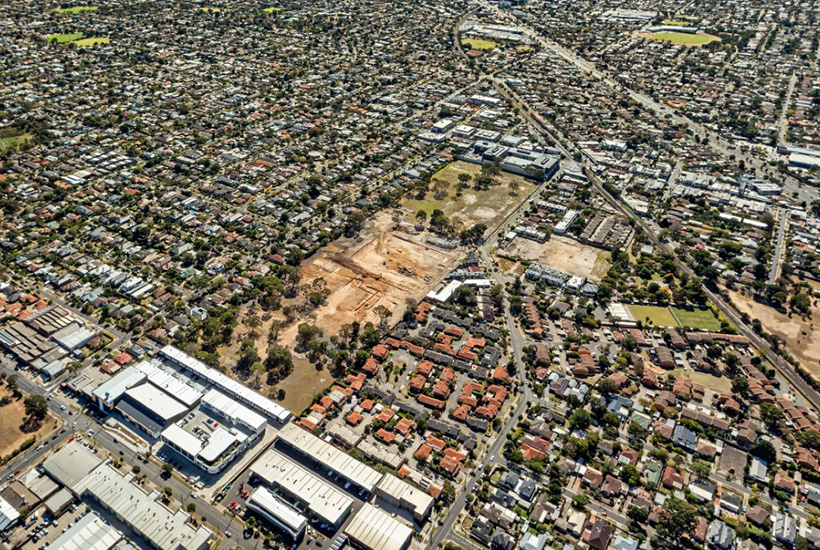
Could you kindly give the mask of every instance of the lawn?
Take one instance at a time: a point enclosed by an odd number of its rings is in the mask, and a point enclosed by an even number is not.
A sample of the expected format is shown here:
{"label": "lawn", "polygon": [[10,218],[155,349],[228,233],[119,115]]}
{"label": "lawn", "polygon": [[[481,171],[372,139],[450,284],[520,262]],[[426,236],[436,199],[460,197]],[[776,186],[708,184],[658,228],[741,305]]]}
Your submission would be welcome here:
{"label": "lawn", "polygon": [[23,134],[4,136],[0,135],[0,149],[4,150],[10,148],[17,148],[23,145],[32,138],[32,135],[28,133]]}
{"label": "lawn", "polygon": [[467,46],[472,49],[486,51],[492,50],[498,47],[500,45],[497,43],[489,40],[475,39],[470,38],[468,39],[462,39],[461,44]]}
{"label": "lawn", "polygon": [[706,34],[694,34],[674,32],[662,32],[648,35],[653,39],[670,42],[674,44],[680,44],[701,45],[720,39],[714,36]]}
{"label": "lawn", "polygon": [[84,35],[81,33],[76,33],[72,34],[60,34],[50,35],[46,38],[49,42],[64,43],[72,42],[81,39]]}
{"label": "lawn", "polygon": [[110,38],[104,37],[94,37],[78,40],[71,43],[74,44],[78,47],[83,47],[94,46],[100,44],[106,44],[110,42]]}
{"label": "lawn", "polygon": [[98,7],[92,6],[73,6],[75,7],[63,8],[59,8],[55,10],[55,13],[60,14],[77,14],[85,12],[90,12],[98,10]]}
{"label": "lawn", "polygon": [[720,331],[721,327],[720,320],[714,314],[711,309],[694,309],[691,311],[681,308],[674,307],[670,308],[682,327],[687,327],[716,332]]}
{"label": "lawn", "polygon": [[267,7],[269,8],[264,8],[262,11],[265,13],[274,13],[282,11],[286,8],[283,7]]}
{"label": "lawn", "polygon": [[672,314],[668,307],[637,305],[629,305],[628,307],[636,321],[640,321],[646,325],[648,318],[654,326],[665,327],[678,327],[679,325],[675,318]]}
{"label": "lawn", "polygon": [[[483,223],[492,231],[536,188],[534,183],[520,176],[501,172],[495,179],[496,183],[487,189],[477,190],[472,188],[472,179],[458,197],[456,188],[459,174],[465,173],[475,177],[481,172],[481,166],[461,161],[450,164],[432,176],[430,189],[423,198],[415,198],[414,192],[402,202],[402,206],[412,211],[405,218],[406,222],[415,223],[417,211],[425,211],[429,219],[433,210],[440,208],[447,218],[461,224],[461,228],[466,229],[477,223]],[[437,198],[435,190],[438,181],[445,191]],[[510,195],[511,191],[515,191],[515,195]]]}

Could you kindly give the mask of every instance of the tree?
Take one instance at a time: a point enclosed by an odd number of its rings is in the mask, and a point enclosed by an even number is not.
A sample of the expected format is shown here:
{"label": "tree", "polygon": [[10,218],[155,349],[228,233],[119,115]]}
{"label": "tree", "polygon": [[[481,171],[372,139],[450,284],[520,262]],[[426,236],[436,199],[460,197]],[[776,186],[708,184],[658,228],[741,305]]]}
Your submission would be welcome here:
{"label": "tree", "polygon": [[776,461],[777,455],[774,445],[768,440],[763,439],[759,439],[750,447],[750,453],[754,456],[759,458],[768,464]]}
{"label": "tree", "polygon": [[671,498],[666,501],[661,512],[657,529],[658,533],[665,538],[675,546],[680,545],[683,537],[688,536],[693,533],[697,525],[698,519],[698,513],[696,508],[688,503],[677,498]]}
{"label": "tree", "polygon": [[196,504],[192,502],[191,502],[187,504],[186,510],[191,514],[193,514],[196,510]]}
{"label": "tree", "polygon": [[599,392],[603,395],[608,396],[612,394],[617,393],[619,389],[618,384],[613,380],[609,378],[604,378],[598,383],[597,388]]}
{"label": "tree", "polygon": [[637,523],[641,524],[645,523],[648,519],[649,515],[649,511],[647,509],[638,507],[633,505],[628,509],[627,515],[631,520]]}
{"label": "tree", "polygon": [[780,407],[772,403],[762,403],[760,406],[761,418],[768,427],[773,430],[779,430],[780,424],[784,419],[784,414]]}
{"label": "tree", "polygon": [[691,473],[696,477],[702,479],[707,479],[711,473],[711,466],[707,463],[701,460],[695,460],[692,464],[690,468]]}
{"label": "tree", "polygon": [[298,334],[297,339],[300,345],[305,349],[312,340],[323,335],[323,331],[319,328],[313,325],[306,323],[301,323],[298,327]]}
{"label": "tree", "polygon": [[42,421],[46,416],[48,412],[48,407],[47,400],[41,395],[34,394],[27,397],[24,401],[25,410],[27,415],[31,418],[37,421]]}
{"label": "tree", "polygon": [[748,380],[743,377],[737,377],[732,380],[732,393],[739,395],[744,396],[748,393],[749,387]]}
{"label": "tree", "polygon": [[570,427],[575,430],[585,430],[590,427],[591,422],[591,418],[589,412],[584,409],[578,409],[570,415],[569,420]]}

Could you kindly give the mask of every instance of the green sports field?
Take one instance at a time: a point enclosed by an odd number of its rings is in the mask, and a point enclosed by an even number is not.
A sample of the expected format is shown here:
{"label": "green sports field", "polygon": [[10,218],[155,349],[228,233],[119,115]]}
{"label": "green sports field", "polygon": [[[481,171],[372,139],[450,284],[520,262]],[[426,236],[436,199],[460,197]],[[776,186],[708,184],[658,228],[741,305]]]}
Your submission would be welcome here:
{"label": "green sports field", "polygon": [[694,328],[704,330],[715,332],[720,331],[721,325],[719,320],[710,309],[694,309],[691,311],[681,308],[673,307],[670,309],[679,322],[682,327]]}
{"label": "green sports field", "polygon": [[55,13],[60,14],[77,14],[85,12],[90,12],[98,10],[98,7],[92,6],[73,6],[75,7],[61,8],[55,9]]}
{"label": "green sports field", "polygon": [[0,134],[0,150],[10,149],[14,149],[22,146],[32,138],[32,135],[28,133],[23,134],[2,136]]}
{"label": "green sports field", "polygon": [[705,44],[719,39],[714,36],[706,34],[694,34],[675,32],[662,32],[660,33],[654,33],[650,35],[651,38],[676,44],[687,44],[696,45]]}
{"label": "green sports field", "polygon": [[71,43],[74,44],[78,47],[83,47],[94,46],[100,44],[106,44],[110,42],[110,38],[104,37],[94,37],[78,40]]}
{"label": "green sports field", "polygon": [[461,44],[467,46],[472,49],[486,51],[488,51],[496,48],[500,45],[497,43],[489,40],[475,39],[470,38],[468,39],[462,39]]}
{"label": "green sports field", "polygon": [[72,34],[60,34],[50,35],[46,38],[49,42],[64,43],[72,42],[81,39],[84,35],[81,33],[76,33]]}
{"label": "green sports field", "polygon": [[668,307],[641,305],[629,305],[628,307],[636,321],[639,321],[646,325],[648,319],[653,326],[663,327],[677,327],[679,326],[675,318],[670,311]]}

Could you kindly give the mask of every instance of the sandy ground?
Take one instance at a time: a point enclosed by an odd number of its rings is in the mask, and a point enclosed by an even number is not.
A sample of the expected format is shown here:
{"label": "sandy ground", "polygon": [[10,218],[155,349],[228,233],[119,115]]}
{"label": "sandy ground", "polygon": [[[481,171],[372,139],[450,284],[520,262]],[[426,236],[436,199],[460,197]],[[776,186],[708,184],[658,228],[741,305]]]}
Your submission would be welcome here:
{"label": "sandy ground", "polygon": [[763,304],[755,302],[752,298],[744,296],[736,292],[730,292],[732,301],[739,310],[748,314],[752,319],[756,318],[760,320],[764,330],[781,337],[786,341],[789,349],[803,365],[816,375],[820,376],[820,327],[817,322],[820,317],[820,311],[817,307],[813,308],[813,320],[805,321],[795,315],[791,317]]}
{"label": "sandy ground", "polygon": [[510,255],[536,261],[542,264],[572,275],[576,275],[596,281],[600,281],[608,269],[610,253],[594,247],[582,244],[568,237],[554,235],[545,243],[539,243],[527,239],[517,238],[507,247],[506,252]]}
{"label": "sandy ground", "polygon": [[[310,321],[325,331],[325,336],[336,334],[341,326],[356,321],[378,323],[379,319],[373,310],[380,304],[392,311],[391,323],[398,321],[404,311],[407,298],[419,300],[445,275],[456,265],[460,251],[440,249],[423,243],[425,235],[412,235],[391,228],[395,224],[388,213],[379,213],[357,240],[343,239],[322,249],[302,266],[302,282],[308,283],[319,277],[325,278],[330,294],[326,303],[300,322]],[[284,329],[279,341],[284,345],[293,346],[297,333],[298,322]]]}
{"label": "sandy ground", "polygon": [[[43,436],[54,428],[54,417],[48,416],[43,422],[41,428],[37,432],[29,433],[25,433],[19,430],[25,416],[25,409],[22,397],[20,400],[13,400],[6,405],[0,408],[0,457],[7,456],[16,449],[27,439],[36,436],[37,440],[42,440]],[[11,394],[4,386],[0,391],[0,398],[6,397],[10,398]]]}

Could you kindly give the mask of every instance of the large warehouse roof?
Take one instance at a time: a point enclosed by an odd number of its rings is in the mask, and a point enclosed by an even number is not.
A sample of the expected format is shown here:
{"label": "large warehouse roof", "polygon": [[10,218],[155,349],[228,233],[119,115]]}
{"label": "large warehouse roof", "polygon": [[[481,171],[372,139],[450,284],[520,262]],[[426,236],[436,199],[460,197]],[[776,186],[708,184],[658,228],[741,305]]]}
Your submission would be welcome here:
{"label": "large warehouse roof", "polygon": [[238,402],[234,399],[214,389],[210,389],[203,397],[202,400],[207,406],[221,414],[235,423],[242,424],[251,428],[254,432],[258,432],[265,428],[267,421],[264,417]]}
{"label": "large warehouse roof", "polygon": [[291,531],[291,536],[295,538],[305,527],[307,522],[306,518],[297,511],[286,504],[264,487],[260,487],[253,492],[247,502],[248,507],[259,511],[280,523]]}
{"label": "large warehouse roof", "polygon": [[378,491],[385,494],[400,504],[401,506],[410,510],[416,515],[423,518],[427,516],[432,508],[434,501],[432,496],[393,475],[385,475],[378,487]]}
{"label": "large warehouse roof", "polygon": [[252,465],[251,470],[268,484],[282,487],[306,503],[313,514],[332,524],[337,524],[348,513],[353,503],[352,499],[319,477],[302,467],[274,449],[271,449]]}
{"label": "large warehouse roof", "polygon": [[157,548],[161,550],[205,550],[212,537],[212,532],[204,527],[193,528],[188,520],[190,516],[181,510],[174,513],[158,502],[159,493],[155,492],[148,494],[131,482],[134,476],[130,474],[122,475],[108,464],[104,464],[90,473],[77,486],[77,493],[91,495]]}
{"label": "large warehouse roof", "polygon": [[4,498],[0,497],[0,532],[5,531],[15,523],[20,518],[20,513],[10,504]]}
{"label": "large warehouse roof", "polygon": [[61,484],[67,487],[76,493],[76,485],[101,463],[101,459],[77,442],[73,441],[51,456],[43,463],[43,467],[47,474]]}
{"label": "large warehouse roof", "polygon": [[147,376],[150,383],[167,393],[190,408],[197,404],[202,396],[200,392],[184,381],[176,377],[165,371],[148,361],[143,361],[135,366]]}
{"label": "large warehouse roof", "polygon": [[289,410],[243,385],[217,370],[212,368],[172,346],[168,345],[161,349],[160,354],[174,362],[181,367],[196,374],[230,395],[236,397],[256,410],[276,419],[283,423],[288,421],[292,415]]}
{"label": "large warehouse roof", "polygon": [[49,550],[109,550],[123,538],[122,534],[106,523],[96,513],[89,513],[81,518],[72,526],[45,548]]}
{"label": "large warehouse roof", "polygon": [[386,512],[366,502],[344,530],[345,534],[367,550],[405,550],[413,533],[413,528],[394,518]]}
{"label": "large warehouse roof", "polygon": [[116,375],[98,387],[92,392],[95,398],[108,403],[112,403],[119,399],[128,389],[143,382],[146,378],[145,374],[135,367],[131,366]]}
{"label": "large warehouse roof", "polygon": [[190,409],[167,393],[150,384],[141,384],[126,391],[126,395],[135,402],[158,417],[168,421],[183,415]]}
{"label": "large warehouse roof", "polygon": [[280,430],[278,436],[281,440],[350,481],[370,492],[372,492],[384,475],[330,444],[292,423],[288,423]]}

